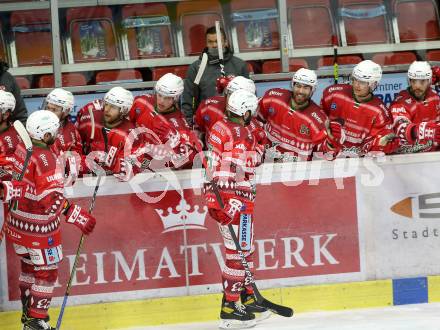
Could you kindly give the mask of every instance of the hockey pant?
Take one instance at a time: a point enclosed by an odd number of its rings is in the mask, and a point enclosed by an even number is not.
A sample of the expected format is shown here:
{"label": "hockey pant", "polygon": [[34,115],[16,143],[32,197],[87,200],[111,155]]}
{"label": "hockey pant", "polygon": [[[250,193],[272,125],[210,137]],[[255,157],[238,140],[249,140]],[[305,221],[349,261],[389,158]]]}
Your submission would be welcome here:
{"label": "hockey pant", "polygon": [[[250,294],[254,293],[252,287],[246,278],[244,268],[234,242],[231,236],[227,225],[221,225],[219,222],[219,229],[224,241],[226,261],[222,271],[222,283],[225,296],[227,301],[239,301],[241,290],[245,290]],[[253,236],[253,215],[246,214],[242,214],[231,223],[244,254],[249,267],[252,271],[253,267],[253,255],[254,251]],[[225,215],[221,211],[215,212],[210,211],[212,217],[220,217]]]}
{"label": "hockey pant", "polygon": [[14,244],[15,253],[21,258],[21,272],[19,278],[19,284],[21,299],[22,302],[27,304],[25,308],[29,317],[38,318],[47,318],[48,312],[53,294],[54,287],[58,276],[58,264],[62,259],[62,250],[60,245],[49,249],[32,249],[20,245]]}

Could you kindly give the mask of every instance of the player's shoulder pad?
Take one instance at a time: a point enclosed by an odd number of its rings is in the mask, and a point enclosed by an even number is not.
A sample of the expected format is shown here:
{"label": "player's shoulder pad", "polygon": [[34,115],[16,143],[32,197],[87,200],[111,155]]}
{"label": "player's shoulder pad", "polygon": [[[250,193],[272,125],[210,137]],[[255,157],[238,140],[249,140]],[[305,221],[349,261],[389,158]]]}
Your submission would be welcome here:
{"label": "player's shoulder pad", "polygon": [[272,89],[267,90],[264,96],[265,97],[283,97],[287,95],[289,98],[291,94],[291,91],[286,89],[280,88],[274,88]]}
{"label": "player's shoulder pad", "polygon": [[347,84],[337,84],[335,85],[331,85],[327,87],[324,89],[324,93],[330,94],[333,93],[346,91],[351,89],[351,85]]}

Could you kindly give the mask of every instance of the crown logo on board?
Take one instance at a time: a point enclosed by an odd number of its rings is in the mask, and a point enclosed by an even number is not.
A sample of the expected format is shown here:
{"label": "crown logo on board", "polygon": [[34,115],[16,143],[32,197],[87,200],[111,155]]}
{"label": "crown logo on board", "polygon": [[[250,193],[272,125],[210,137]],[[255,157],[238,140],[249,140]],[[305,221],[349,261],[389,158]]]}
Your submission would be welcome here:
{"label": "crown logo on board", "polygon": [[163,233],[168,232],[187,229],[197,229],[206,230],[206,227],[204,225],[205,220],[208,210],[207,206],[203,206],[200,212],[199,210],[199,206],[195,205],[193,208],[182,198],[179,203],[174,209],[171,207],[167,208],[167,215],[164,215],[164,211],[160,209],[154,209],[160,217],[164,227]]}

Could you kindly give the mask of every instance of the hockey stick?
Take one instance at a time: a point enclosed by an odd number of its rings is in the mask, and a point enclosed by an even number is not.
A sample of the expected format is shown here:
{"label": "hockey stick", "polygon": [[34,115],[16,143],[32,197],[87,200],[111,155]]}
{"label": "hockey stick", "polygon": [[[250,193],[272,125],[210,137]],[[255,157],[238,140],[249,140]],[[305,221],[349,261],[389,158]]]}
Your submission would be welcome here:
{"label": "hockey stick", "polygon": [[[56,326],[56,330],[60,329],[61,324],[67,302],[68,296],[70,295],[70,291],[74,274],[76,273],[76,270],[83,244],[86,236],[82,233],[80,240],[77,250],[73,266],[70,275],[63,301],[58,318]],[[91,214],[94,208],[95,203],[97,194],[103,174],[101,172],[98,176],[97,183],[96,183],[93,195],[89,209],[89,214]]]}
{"label": "hockey stick", "polygon": [[95,130],[95,122],[93,113],[91,105],[90,107],[89,105],[88,110],[90,116],[91,126],[91,130],[90,139],[93,140],[94,140]]}
{"label": "hockey stick", "polygon": [[205,52],[204,54],[203,52],[200,65],[194,81],[193,99],[192,102],[193,111],[194,113],[197,109],[199,101],[199,87],[200,81],[206,68],[208,60],[208,56]]}
{"label": "hockey stick", "polygon": [[334,84],[338,84],[339,75],[338,60],[338,43],[337,36],[335,35],[332,36],[333,50],[333,66],[334,80]]}
{"label": "hockey stick", "polygon": [[[26,154],[22,169],[18,177],[17,181],[22,181],[32,155],[33,149],[32,142],[24,126],[20,121],[16,120],[13,124],[14,127],[24,144],[26,149]],[[6,231],[7,224],[7,220],[5,217],[0,236],[0,246],[2,242],[4,235]],[[14,203],[10,202],[8,208],[8,214],[11,209]]]}
{"label": "hockey stick", "polygon": [[224,58],[223,51],[222,36],[220,27],[220,23],[219,21],[215,21],[216,35],[217,41],[217,45],[219,57],[219,62],[221,74],[224,78],[226,75],[224,69]]}
{"label": "hockey stick", "polygon": [[[247,262],[243,251],[240,246],[239,241],[237,237],[233,228],[232,224],[228,224],[228,229],[233,240],[237,251],[240,257],[242,265],[245,271],[246,277],[246,281],[252,286],[254,293],[255,298],[258,303],[266,308],[272,312],[281,316],[287,317],[291,317],[293,314],[293,309],[289,308],[289,307],[276,304],[264,298],[259,291],[256,285],[255,280]],[[219,192],[218,188],[216,184],[213,180],[204,154],[199,147],[197,151],[198,151],[201,156],[202,163],[213,190],[216,197],[217,201],[222,209],[224,209],[224,204]]]}

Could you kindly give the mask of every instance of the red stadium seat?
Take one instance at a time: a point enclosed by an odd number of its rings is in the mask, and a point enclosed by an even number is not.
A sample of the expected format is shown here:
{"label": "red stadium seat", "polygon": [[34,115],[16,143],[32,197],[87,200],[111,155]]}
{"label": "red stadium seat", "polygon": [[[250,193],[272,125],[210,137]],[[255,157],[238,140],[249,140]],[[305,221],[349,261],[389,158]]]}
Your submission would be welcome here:
{"label": "red stadium seat", "polygon": [[439,40],[440,38],[439,14],[437,2],[433,0],[419,0],[415,1],[407,0],[393,0],[393,10],[396,17],[399,31],[400,41],[404,42],[432,40]]}
{"label": "red stadium seat", "polygon": [[240,52],[259,51],[274,50],[279,49],[278,13],[276,0],[254,0],[250,2],[242,1],[231,1],[230,4],[232,16],[232,20],[236,31],[238,43],[238,48]]}
{"label": "red stadium seat", "polygon": [[[280,60],[268,60],[263,63],[262,69],[262,73],[264,74],[273,73],[277,73],[281,72],[281,64]],[[306,60],[299,58],[293,58],[289,59],[289,72],[293,72],[298,70],[300,68],[308,68],[308,64]]]}
{"label": "red stadium seat", "polygon": [[140,71],[133,69],[125,69],[123,70],[115,70],[101,71],[96,74],[96,80],[95,78],[97,84],[110,83],[133,82],[139,82],[143,81]]}
{"label": "red stadium seat", "polygon": [[183,66],[171,66],[157,67],[152,69],[152,81],[156,81],[161,77],[167,73],[172,73],[182,78],[183,80],[186,76],[187,71],[189,66],[185,65],[181,65]]}
{"label": "red stadium seat", "polygon": [[429,61],[440,61],[440,50],[429,50],[431,51],[427,51],[426,56],[426,60]]}
{"label": "red stadium seat", "polygon": [[201,0],[197,1],[184,1],[178,2],[176,6],[177,18],[182,30],[182,38],[185,55],[199,55],[206,45],[206,40],[205,35],[207,28],[215,25],[215,21],[219,21],[223,23],[222,10],[219,2],[214,0]]}
{"label": "red stadium seat", "polygon": [[115,31],[113,24],[112,12],[109,7],[101,6],[95,7],[85,7],[69,8],[66,13],[67,30],[69,31],[72,45],[73,58],[75,62],[87,62],[113,60],[118,60],[118,55]]}
{"label": "red stadium seat", "polygon": [[[354,65],[362,61],[362,57],[358,55],[339,55],[337,59],[338,63],[339,66],[346,65]],[[317,65],[318,67],[333,66],[334,57],[332,56],[325,56],[320,58],[319,59]]]}
{"label": "red stadium seat", "polygon": [[391,65],[410,64],[414,61],[418,60],[417,59],[415,54],[411,52],[389,52],[385,53],[380,53],[376,54],[372,57],[372,61],[382,66],[387,65]]}
{"label": "red stadium seat", "polygon": [[391,40],[391,36],[389,26],[386,17],[386,8],[383,1],[379,0],[340,0],[339,3],[341,19],[342,19],[345,31],[347,45],[372,44],[379,43],[389,43]]}
{"label": "red stadium seat", "polygon": [[[87,81],[84,75],[80,73],[63,73],[62,76],[62,86],[65,87],[78,86],[82,86],[87,85]],[[38,78],[37,84],[37,88],[51,88],[55,86],[54,80],[54,76],[52,75],[43,75]]]}
{"label": "red stadium seat", "polygon": [[149,3],[145,4],[125,5],[122,9],[122,24],[127,34],[128,44],[130,59],[135,59],[159,57],[167,57],[174,56],[174,52],[172,44],[171,29],[171,24],[165,4],[157,3]]}
{"label": "red stadium seat", "polygon": [[16,11],[11,13],[10,22],[14,38],[15,44],[18,66],[47,65],[52,63],[52,41],[50,19],[50,14],[49,10],[33,10],[31,11]]}
{"label": "red stadium seat", "polygon": [[335,35],[335,29],[332,16],[330,9],[330,0],[288,0],[287,3],[288,17],[289,25],[290,25],[294,48],[321,47],[327,47],[332,46],[332,36]]}
{"label": "red stadium seat", "polygon": [[17,83],[21,90],[30,89],[31,85],[30,86],[30,81],[25,77],[21,76],[18,76],[14,77]]}

